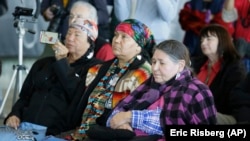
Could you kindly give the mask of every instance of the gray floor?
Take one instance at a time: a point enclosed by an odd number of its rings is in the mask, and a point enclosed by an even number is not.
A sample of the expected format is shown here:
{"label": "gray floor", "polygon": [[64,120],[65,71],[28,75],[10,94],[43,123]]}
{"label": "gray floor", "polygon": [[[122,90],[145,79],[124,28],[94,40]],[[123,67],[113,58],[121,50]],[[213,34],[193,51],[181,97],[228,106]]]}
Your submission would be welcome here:
{"label": "gray floor", "polygon": [[[2,110],[0,114],[0,125],[4,124],[3,123],[3,120],[10,111],[12,106],[16,99],[15,98],[15,97],[18,98],[18,92],[14,94],[15,90],[16,87],[15,87],[17,75],[13,75],[14,73],[13,65],[17,65],[18,63],[18,58],[14,58],[14,57],[12,58],[1,58],[2,64],[2,73],[0,77],[0,105]],[[25,70],[29,71],[30,68],[34,62],[37,58],[24,58],[23,60],[23,64],[27,69]],[[17,71],[15,72],[20,72],[22,77],[22,80],[20,80],[21,84],[27,75],[27,72],[22,70],[21,71]],[[13,83],[14,84],[10,85],[11,79],[13,76]],[[6,101],[4,104],[3,101],[5,97]],[[8,88],[9,88],[9,92],[7,93]],[[19,88],[18,86],[17,89]],[[9,96],[6,96],[7,95]]]}

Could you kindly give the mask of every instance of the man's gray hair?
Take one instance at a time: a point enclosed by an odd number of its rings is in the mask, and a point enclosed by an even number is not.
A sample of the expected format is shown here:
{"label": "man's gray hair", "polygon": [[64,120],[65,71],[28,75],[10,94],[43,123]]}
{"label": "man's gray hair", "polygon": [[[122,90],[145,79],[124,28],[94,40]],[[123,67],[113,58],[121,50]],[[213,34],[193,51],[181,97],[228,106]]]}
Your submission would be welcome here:
{"label": "man's gray hair", "polygon": [[82,7],[90,9],[87,11],[89,11],[89,15],[88,19],[95,21],[97,24],[98,22],[97,11],[95,7],[88,2],[84,1],[76,1],[72,6],[71,10],[72,9],[75,7],[81,6]]}

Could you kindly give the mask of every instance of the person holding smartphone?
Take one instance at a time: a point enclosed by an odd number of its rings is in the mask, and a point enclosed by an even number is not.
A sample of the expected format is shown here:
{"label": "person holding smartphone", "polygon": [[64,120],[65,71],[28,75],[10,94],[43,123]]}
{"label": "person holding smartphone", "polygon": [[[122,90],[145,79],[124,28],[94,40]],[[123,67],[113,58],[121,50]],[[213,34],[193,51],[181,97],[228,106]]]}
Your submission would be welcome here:
{"label": "person holding smartphone", "polygon": [[68,108],[77,94],[76,90],[83,90],[86,88],[77,89],[78,85],[85,82],[86,75],[88,68],[101,62],[93,57],[94,51],[94,47],[93,45],[98,35],[97,24],[91,20],[85,19],[78,19],[70,24],[64,43],[57,41],[52,47],[55,53],[55,56],[43,58],[36,61],[33,65],[28,75],[25,80],[21,90],[19,98],[12,108],[12,109],[4,121],[4,124],[19,130],[19,127],[23,127],[23,123],[30,125],[38,125],[49,129],[53,127],[58,120],[63,118]]}

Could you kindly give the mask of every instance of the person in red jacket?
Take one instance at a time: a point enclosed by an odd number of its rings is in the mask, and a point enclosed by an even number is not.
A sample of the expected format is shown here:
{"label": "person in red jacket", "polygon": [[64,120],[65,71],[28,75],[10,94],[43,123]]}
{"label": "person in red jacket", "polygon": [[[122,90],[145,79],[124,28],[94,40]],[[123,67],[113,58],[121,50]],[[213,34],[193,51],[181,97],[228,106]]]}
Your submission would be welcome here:
{"label": "person in red jacket", "polygon": [[224,6],[222,14],[223,20],[226,22],[235,22],[235,33],[233,37],[234,37],[235,45],[241,56],[243,57],[245,65],[248,71],[250,71],[250,33],[249,35],[250,29],[250,1],[248,0],[236,0],[238,1],[232,0],[225,0]]}
{"label": "person in red jacket", "polygon": [[216,23],[221,25],[225,27],[229,32],[232,35],[234,32],[234,28],[232,22],[227,22],[223,21],[222,16],[222,12],[224,0],[192,0],[190,1],[185,3],[184,7],[183,8],[180,12],[179,19],[180,24],[183,30],[186,31],[185,36],[184,34],[184,39],[183,43],[189,48],[190,54],[191,56],[195,56],[202,53],[199,46],[200,46],[200,42],[199,33],[201,29],[207,25],[212,23]]}

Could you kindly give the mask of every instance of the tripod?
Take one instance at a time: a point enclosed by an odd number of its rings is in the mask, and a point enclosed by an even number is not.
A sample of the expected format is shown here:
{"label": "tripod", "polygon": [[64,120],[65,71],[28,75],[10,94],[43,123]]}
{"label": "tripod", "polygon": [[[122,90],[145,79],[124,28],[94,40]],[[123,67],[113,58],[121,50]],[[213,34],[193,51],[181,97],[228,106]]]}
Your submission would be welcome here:
{"label": "tripod", "polygon": [[25,31],[27,31],[34,34],[34,32],[30,30],[24,28],[24,24],[25,20],[19,19],[14,23],[14,27],[18,28],[17,29],[19,39],[18,40],[18,65],[13,65],[13,69],[14,71],[11,80],[4,97],[0,108],[0,113],[1,115],[4,108],[5,104],[10,92],[10,90],[13,84],[15,78],[16,80],[16,82],[14,90],[13,101],[13,105],[16,99],[17,94],[21,91],[22,83],[22,71],[26,71],[27,74],[28,72],[26,68],[23,64],[23,40],[25,33]]}

